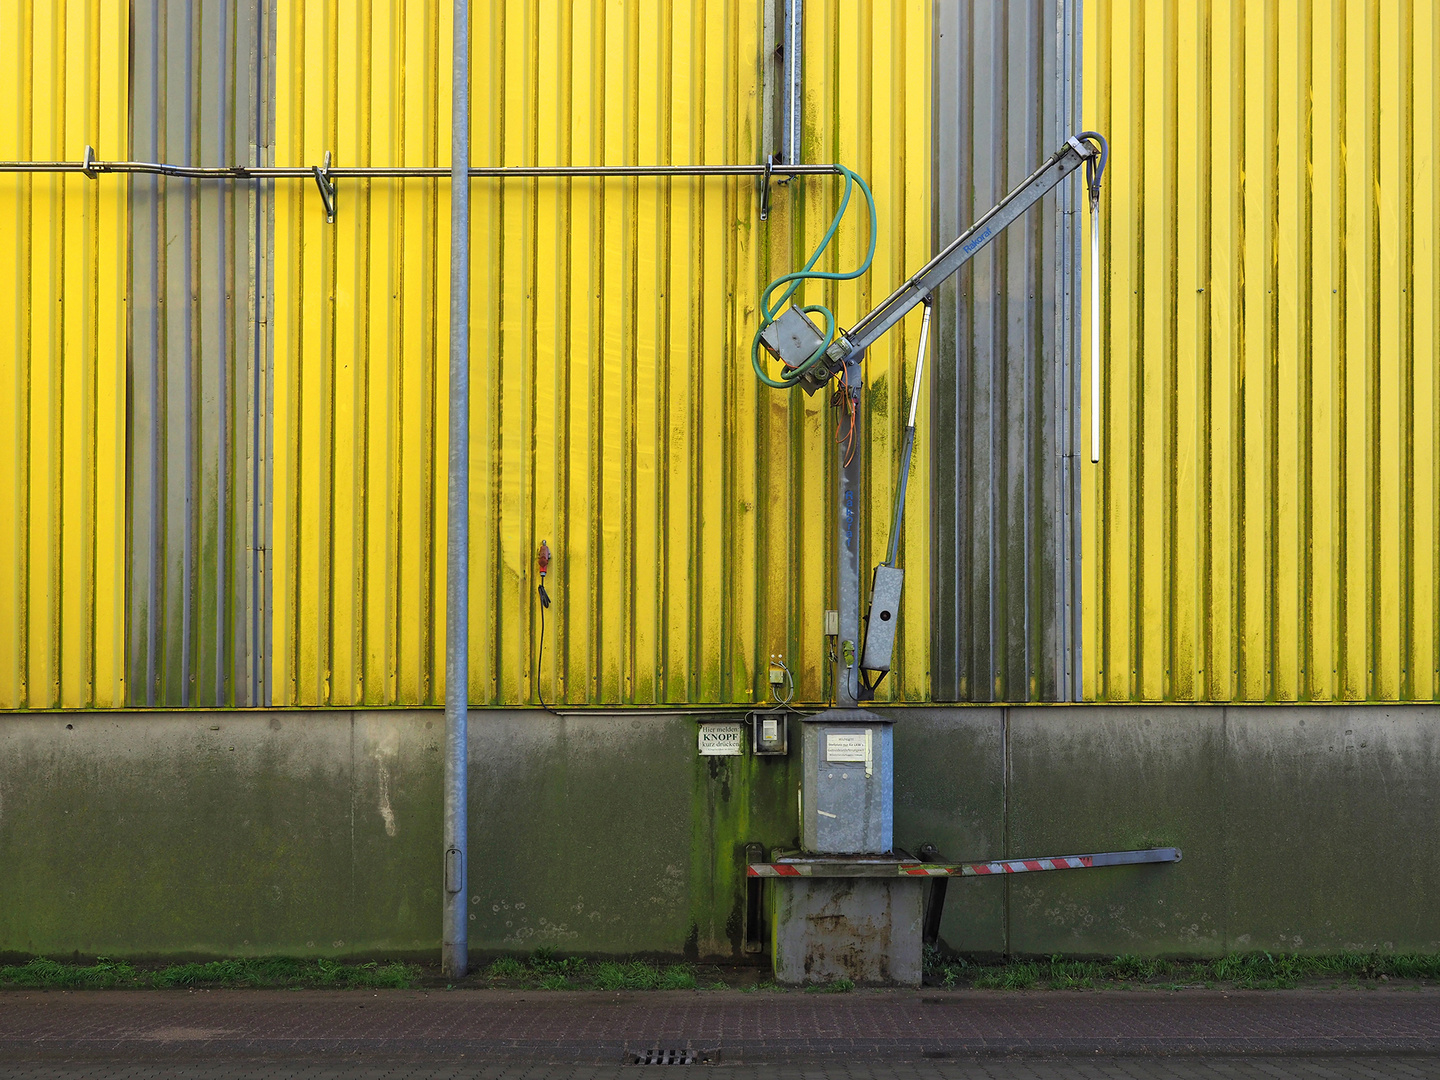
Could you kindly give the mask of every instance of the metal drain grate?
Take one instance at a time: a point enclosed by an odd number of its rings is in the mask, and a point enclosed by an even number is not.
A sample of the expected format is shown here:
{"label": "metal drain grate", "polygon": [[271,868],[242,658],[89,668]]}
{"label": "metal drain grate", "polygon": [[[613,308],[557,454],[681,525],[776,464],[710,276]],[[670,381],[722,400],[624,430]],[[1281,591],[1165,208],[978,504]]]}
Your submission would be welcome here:
{"label": "metal drain grate", "polygon": [[656,1048],[643,1051],[631,1051],[628,1056],[632,1065],[691,1065],[696,1063],[698,1059],[697,1052],[690,1049],[666,1048]]}

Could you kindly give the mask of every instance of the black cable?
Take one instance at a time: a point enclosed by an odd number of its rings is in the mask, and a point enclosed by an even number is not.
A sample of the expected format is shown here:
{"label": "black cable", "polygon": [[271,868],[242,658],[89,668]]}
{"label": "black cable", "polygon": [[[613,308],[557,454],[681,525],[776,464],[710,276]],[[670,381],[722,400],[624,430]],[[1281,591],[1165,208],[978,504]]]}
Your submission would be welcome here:
{"label": "black cable", "polygon": [[1108,142],[1100,133],[1093,131],[1081,131],[1075,138],[1090,141],[1098,146],[1099,154],[1098,162],[1092,157],[1086,159],[1086,182],[1092,204],[1098,202],[1100,187],[1108,161]]}
{"label": "black cable", "polygon": [[551,603],[551,599],[546,591],[542,580],[538,587],[538,594],[540,605],[540,631],[538,653],[536,663],[536,674],[535,683],[537,700],[542,708],[550,712],[554,711],[544,701],[541,686],[543,667],[543,652],[545,633],[545,613]]}

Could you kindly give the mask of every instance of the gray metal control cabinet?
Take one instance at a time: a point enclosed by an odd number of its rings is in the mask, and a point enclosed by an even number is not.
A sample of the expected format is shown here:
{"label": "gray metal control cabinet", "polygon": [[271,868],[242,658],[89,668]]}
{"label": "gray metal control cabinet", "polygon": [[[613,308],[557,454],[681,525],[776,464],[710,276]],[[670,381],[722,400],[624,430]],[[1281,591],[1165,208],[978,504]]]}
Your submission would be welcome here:
{"label": "gray metal control cabinet", "polygon": [[803,720],[801,746],[802,770],[800,817],[802,847],[806,852],[818,854],[884,854],[893,850],[893,723],[867,710],[832,709]]}

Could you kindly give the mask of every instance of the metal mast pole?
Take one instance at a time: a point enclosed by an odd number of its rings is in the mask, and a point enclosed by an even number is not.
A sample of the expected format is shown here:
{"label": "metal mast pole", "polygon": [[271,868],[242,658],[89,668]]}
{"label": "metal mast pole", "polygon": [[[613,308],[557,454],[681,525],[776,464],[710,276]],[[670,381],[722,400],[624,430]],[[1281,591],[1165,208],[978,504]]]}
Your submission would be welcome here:
{"label": "metal mast pole", "polygon": [[[860,522],[862,456],[857,445],[865,434],[860,429],[862,421],[859,414],[863,376],[862,353],[856,352],[845,357],[846,375],[839,391],[848,399],[848,408],[856,413],[853,435],[837,442],[837,489],[838,539],[836,564],[840,645],[836,660],[836,707],[841,710],[859,709],[859,673],[862,591],[860,572]],[[843,431],[848,424],[846,406],[842,403],[837,422]]]}
{"label": "metal mast pole", "polygon": [[468,970],[467,877],[468,576],[469,442],[469,212],[470,116],[468,0],[454,0],[451,198],[452,202],[446,612],[446,746],[444,777],[444,879],[441,972],[448,977],[463,977]]}

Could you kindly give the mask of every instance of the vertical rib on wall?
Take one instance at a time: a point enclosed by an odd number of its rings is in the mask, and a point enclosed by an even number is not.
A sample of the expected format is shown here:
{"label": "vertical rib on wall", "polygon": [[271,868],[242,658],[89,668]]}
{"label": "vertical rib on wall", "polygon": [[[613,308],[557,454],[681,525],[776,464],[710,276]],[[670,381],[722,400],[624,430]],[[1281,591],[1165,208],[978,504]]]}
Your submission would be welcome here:
{"label": "vertical rib on wall", "polygon": [[1438,424],[1440,414],[1436,227],[1440,30],[1434,5],[1423,0],[1278,4],[1225,0],[1173,5],[1130,0],[1086,4],[1086,116],[1113,139],[1106,205],[1106,438],[1101,471],[1085,470],[1086,691],[1107,700],[1430,700],[1440,690]]}
{"label": "vertical rib on wall", "polygon": [[[213,706],[265,704],[268,627],[264,578],[268,333],[266,272],[270,231],[270,182],[201,181],[139,175],[129,178],[132,233],[131,282],[128,695],[130,705]],[[134,0],[130,156],[134,160],[213,166],[269,164],[270,61],[274,28],[270,5]]]}
{"label": "vertical rib on wall", "polygon": [[[1078,178],[1067,181],[979,254],[937,292],[934,373],[935,419],[930,437],[934,466],[934,674],[936,699],[978,701],[1071,700],[1080,691],[1078,469],[1075,457],[1079,380],[1072,290],[1078,259],[1074,212],[1080,203]],[[1075,0],[969,0],[937,5],[935,109],[936,248],[950,242],[1080,129],[1075,81],[1080,18]]]}
{"label": "vertical rib on wall", "polygon": [[[126,208],[123,186],[70,174],[0,175],[0,396],[7,409],[0,444],[0,708],[117,706],[125,700],[123,660]],[[122,153],[127,141],[125,108],[128,71],[126,5],[94,1],[61,5],[23,0],[0,0],[0,34],[13,78],[11,103],[0,111],[0,160],[81,160],[88,142],[102,155]]]}
{"label": "vertical rib on wall", "polygon": [[[801,701],[828,696],[822,610],[834,605],[828,503],[833,496],[833,418],[825,399],[762,389],[749,369],[756,297],[765,280],[799,265],[834,213],[840,182],[821,177],[774,188],[770,221],[759,221],[757,184],[739,179],[473,181],[471,700],[483,702],[647,703],[748,701],[767,696],[767,659],[782,653],[796,673]],[[448,182],[342,181],[336,225],[327,225],[312,183],[276,184],[274,698],[299,704],[428,703],[443,695]],[[474,164],[752,163],[760,160],[761,6],[744,2],[515,3],[476,4],[472,86]],[[807,3],[805,158],[851,164],[874,182],[881,221],[876,266],[865,282],[824,289],[846,325],[928,256],[928,3]],[[366,2],[338,22],[325,3],[292,4],[278,27],[277,158],[315,163],[330,149],[337,164],[448,164],[450,20],[443,3]],[[868,358],[871,385],[859,452],[870,442],[871,557],[882,558],[917,317]],[[928,694],[927,468],[913,478],[904,560],[911,570],[896,677],[884,685],[912,700]],[[534,553],[542,539],[555,551],[541,675]],[[866,241],[853,208],[832,268],[854,267]]]}

